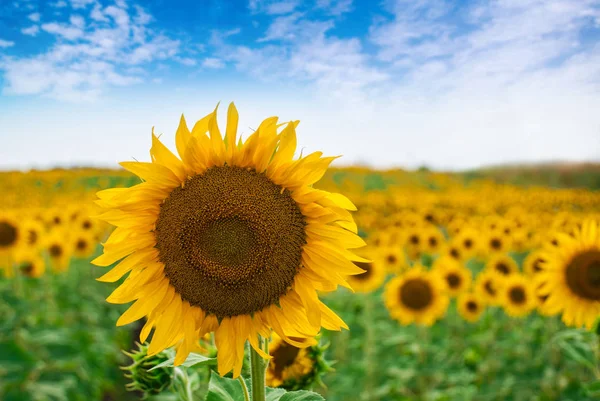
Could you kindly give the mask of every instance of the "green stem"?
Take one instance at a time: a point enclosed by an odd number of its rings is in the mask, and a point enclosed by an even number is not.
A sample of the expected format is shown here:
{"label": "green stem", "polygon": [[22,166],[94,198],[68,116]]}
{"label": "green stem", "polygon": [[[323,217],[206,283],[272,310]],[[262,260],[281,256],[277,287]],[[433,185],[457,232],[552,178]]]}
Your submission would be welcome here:
{"label": "green stem", "polygon": [[244,396],[244,401],[251,401],[250,398],[249,394],[248,389],[244,380],[242,376],[241,375],[237,378],[241,385],[243,390]]}
{"label": "green stem", "polygon": [[[251,372],[252,388],[252,401],[266,401],[266,384],[265,377],[268,361],[263,358],[255,351],[253,347],[250,347]],[[258,339],[258,345],[261,349],[268,345],[268,340],[264,339],[259,334]]]}
{"label": "green stem", "polygon": [[175,381],[175,385],[181,387],[177,390],[181,398],[186,401],[194,401],[194,397],[189,377],[185,369],[178,367],[174,367]]}

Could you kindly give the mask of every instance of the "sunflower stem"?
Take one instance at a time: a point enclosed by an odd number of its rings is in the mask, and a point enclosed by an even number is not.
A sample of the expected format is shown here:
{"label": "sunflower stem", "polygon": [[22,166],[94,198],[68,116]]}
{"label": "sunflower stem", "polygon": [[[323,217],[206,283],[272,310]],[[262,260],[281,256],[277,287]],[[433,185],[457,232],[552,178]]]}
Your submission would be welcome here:
{"label": "sunflower stem", "polygon": [[[266,385],[265,376],[268,363],[268,360],[266,360],[256,352],[253,347],[250,347],[251,372],[252,390],[252,401],[266,401]],[[259,334],[258,339],[258,346],[261,348],[268,346],[268,340],[262,338]]]}
{"label": "sunflower stem", "polygon": [[242,376],[238,376],[238,378],[237,378],[240,383],[241,384],[244,395],[244,401],[251,401],[250,398],[247,386]]}

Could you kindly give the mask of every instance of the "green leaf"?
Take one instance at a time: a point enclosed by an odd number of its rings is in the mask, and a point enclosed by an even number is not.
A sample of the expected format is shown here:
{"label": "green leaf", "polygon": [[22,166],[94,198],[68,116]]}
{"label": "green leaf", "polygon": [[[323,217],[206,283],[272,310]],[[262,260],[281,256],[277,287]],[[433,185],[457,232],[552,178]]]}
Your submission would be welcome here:
{"label": "green leaf", "polygon": [[300,390],[301,391],[286,392],[278,401],[326,401],[320,394],[310,391]]}
{"label": "green leaf", "polygon": [[216,373],[212,372],[208,388],[208,392],[205,401],[237,401],[244,400],[243,390],[239,381],[237,380],[222,377]]}
{"label": "green leaf", "polygon": [[[217,364],[217,358],[209,358],[200,354],[190,353],[186,360],[180,366],[188,367],[200,365],[209,366]],[[167,360],[148,370],[151,371],[159,368],[168,367],[174,367],[174,363],[175,357],[172,357]]]}
{"label": "green leaf", "polygon": [[600,380],[592,382],[584,386],[585,390],[589,396],[600,396]]}
{"label": "green leaf", "polygon": [[280,399],[286,392],[284,389],[280,388],[275,388],[267,387],[266,390],[266,401],[279,401]]}

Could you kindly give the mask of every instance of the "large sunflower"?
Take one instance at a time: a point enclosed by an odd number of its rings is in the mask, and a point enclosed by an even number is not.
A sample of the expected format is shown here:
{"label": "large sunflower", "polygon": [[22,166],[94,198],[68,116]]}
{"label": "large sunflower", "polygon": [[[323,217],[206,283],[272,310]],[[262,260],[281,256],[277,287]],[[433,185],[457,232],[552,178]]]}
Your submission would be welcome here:
{"label": "large sunflower", "polygon": [[583,222],[581,228],[576,228],[572,236],[565,234],[557,235],[559,245],[547,244],[541,256],[543,261],[539,266],[543,269],[536,276],[539,285],[538,294],[542,296],[548,296],[544,303],[544,311],[550,314],[562,312],[562,319],[564,323],[570,326],[591,328],[600,315],[600,229],[598,220],[589,220]]}
{"label": "large sunflower", "polygon": [[122,166],[145,181],[131,188],[116,188],[99,192],[98,205],[106,210],[98,218],[117,226],[104,245],[104,254],[94,260],[95,265],[106,266],[122,261],[98,280],[112,283],[131,271],[129,277],[106,299],[112,303],[127,303],[138,299],[118,320],[117,325],[123,325],[148,316],[139,338],[143,343],[155,328],[148,354],[153,355],[170,346],[178,345],[175,365],[181,364],[199,338],[208,332],[215,332],[215,342],[218,349],[218,371],[222,375],[232,370],[236,378],[240,373],[244,356],[244,344],[247,339],[256,352],[267,358],[259,345],[258,336],[269,337],[271,328],[289,344],[303,348],[307,344],[298,339],[314,337],[322,327],[332,330],[347,328],[343,321],[318,299],[317,291],[333,291],[338,285],[349,286],[344,277],[363,272],[352,261],[367,262],[347,250],[364,246],[349,210],[355,210],[354,204],[342,195],[312,188],[312,184],[319,180],[335,157],[323,157],[320,151],[295,160],[297,121],[289,123],[278,133],[277,117],[267,118],[245,142],[237,139],[238,112],[232,103],[227,113],[227,126],[224,139],[217,125],[216,110],[197,122],[190,132],[182,115],[175,140],[180,160],[152,134],[151,162],[123,162]]}
{"label": "large sunflower", "polygon": [[446,286],[442,277],[433,271],[431,272],[424,271],[421,266],[415,266],[402,275],[391,280],[386,287],[385,296],[385,304],[391,316],[399,321],[402,325],[407,325],[413,322],[421,325],[430,326],[438,319],[445,314],[449,301],[446,291]]}

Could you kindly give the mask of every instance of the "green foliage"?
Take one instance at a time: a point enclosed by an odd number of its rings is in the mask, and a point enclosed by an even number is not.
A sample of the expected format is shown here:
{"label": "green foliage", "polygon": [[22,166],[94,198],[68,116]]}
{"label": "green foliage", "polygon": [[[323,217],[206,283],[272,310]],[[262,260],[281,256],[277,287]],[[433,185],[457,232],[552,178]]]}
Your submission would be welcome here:
{"label": "green foliage", "polygon": [[327,388],[319,391],[329,401],[456,400],[466,401],[507,400],[571,400],[576,401],[596,400],[600,389],[599,379],[598,338],[593,332],[565,328],[557,317],[544,317],[534,314],[522,319],[508,318],[500,308],[489,308],[479,322],[472,324],[464,321],[456,312],[454,305],[450,306],[446,317],[432,327],[402,326],[390,318],[383,304],[381,290],[371,294],[352,294],[346,291],[336,293],[326,298],[326,303],[340,314],[350,327],[350,331],[324,332],[324,338],[331,342],[329,358],[335,360],[336,371],[324,377]]}
{"label": "green foliage", "polygon": [[53,401],[100,400],[107,397],[122,400],[130,399],[124,389],[124,378],[118,366],[127,360],[119,349],[129,349],[132,343],[131,328],[116,328],[114,323],[124,308],[106,304],[105,298],[110,292],[110,286],[96,282],[94,278],[100,275],[101,270],[92,271],[92,267],[86,262],[76,260],[66,274],[47,274],[39,279],[18,278],[0,281],[0,392],[0,399],[4,401],[38,400]]}
{"label": "green foliage", "polygon": [[[210,379],[207,396],[204,401],[239,401],[244,400],[244,395],[242,385],[239,380],[235,380],[227,377],[222,377],[215,372],[213,372]],[[317,393],[310,391],[303,390],[286,392],[283,388],[271,388],[267,387],[266,396],[266,401],[324,401],[323,397]],[[251,395],[251,386],[248,378],[245,383]]]}

